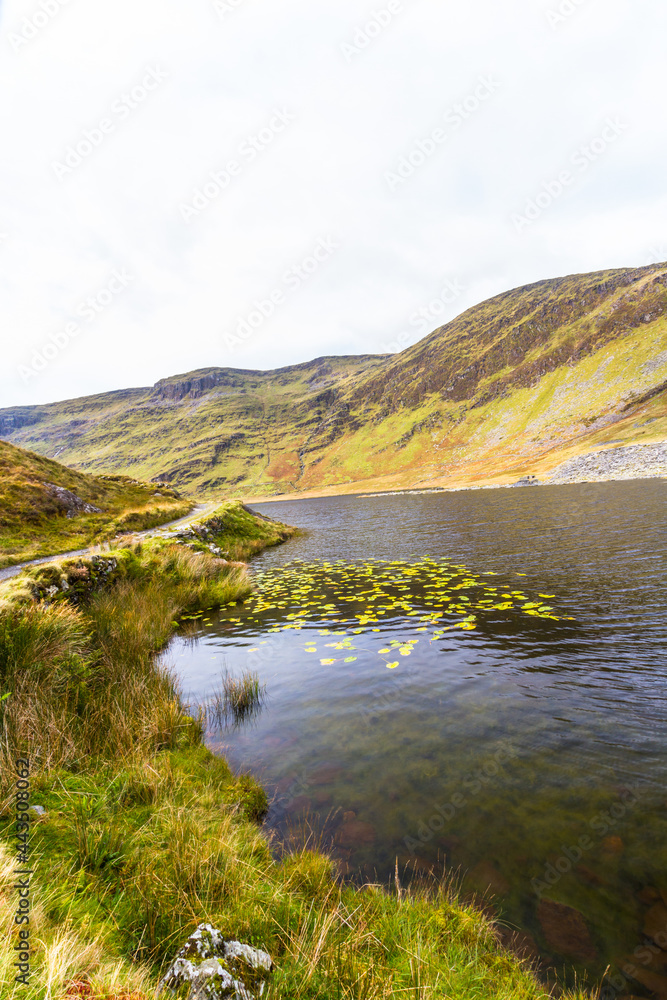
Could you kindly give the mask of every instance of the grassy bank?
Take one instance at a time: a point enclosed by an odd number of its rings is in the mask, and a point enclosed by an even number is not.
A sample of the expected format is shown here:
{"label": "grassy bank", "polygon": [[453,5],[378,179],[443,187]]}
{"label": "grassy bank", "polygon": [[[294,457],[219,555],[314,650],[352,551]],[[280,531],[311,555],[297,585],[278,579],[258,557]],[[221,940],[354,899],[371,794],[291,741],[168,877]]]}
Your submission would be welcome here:
{"label": "grassy bank", "polygon": [[56,462],[0,441],[0,568],[36,558],[83,547],[112,538],[120,533],[144,530],[186,516],[195,505],[164,484],[141,483],[124,476],[95,476],[79,473]]}
{"label": "grassy bank", "polygon": [[[139,1000],[153,995],[161,973],[187,935],[204,920],[228,936],[269,951],[277,966],[264,997],[375,1000],[388,997],[535,1000],[546,995],[529,969],[501,947],[495,930],[481,912],[458,902],[448,885],[357,889],[339,884],[332,862],[323,854],[306,848],[280,856],[259,825],[267,807],[265,794],[249,776],[236,776],[202,745],[202,721],[187,714],[172,676],[155,660],[184,611],[242,600],[251,585],[244,565],[225,562],[209,551],[155,541],[108,553],[117,563],[107,580],[74,593],[60,588],[47,602],[33,599],[43,569],[9,591],[0,610],[0,672],[5,700],[1,702],[0,997],[39,1000],[67,995]],[[32,801],[46,811],[33,825],[31,841],[35,866],[32,925],[33,963],[31,987],[13,984],[16,896],[12,889],[11,825],[16,752],[31,758]],[[277,528],[236,507],[231,513],[246,533],[237,536],[238,551],[256,550],[263,532],[265,544],[274,544]]]}
{"label": "grassy bank", "polygon": [[258,513],[253,512],[238,500],[231,500],[222,504],[205,518],[195,521],[177,535],[179,539],[198,551],[213,551],[228,559],[241,559],[246,560],[268,547],[280,544],[295,535],[297,530]]}

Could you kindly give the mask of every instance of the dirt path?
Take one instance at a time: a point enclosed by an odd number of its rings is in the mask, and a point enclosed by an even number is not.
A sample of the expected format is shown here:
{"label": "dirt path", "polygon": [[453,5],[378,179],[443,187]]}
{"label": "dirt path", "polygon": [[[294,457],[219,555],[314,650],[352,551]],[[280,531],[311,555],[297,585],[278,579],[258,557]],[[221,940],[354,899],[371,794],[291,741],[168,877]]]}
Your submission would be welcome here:
{"label": "dirt path", "polygon": [[[133,533],[134,537],[141,538],[162,536],[160,537],[168,537],[170,533],[178,528],[184,527],[193,521],[211,512],[219,506],[220,502],[216,501],[198,505],[186,516],[177,520],[142,531]],[[92,546],[82,549],[59,553],[10,566],[0,570],[0,582],[16,575],[28,566],[44,564],[62,559],[85,555],[99,550],[99,546]]]}

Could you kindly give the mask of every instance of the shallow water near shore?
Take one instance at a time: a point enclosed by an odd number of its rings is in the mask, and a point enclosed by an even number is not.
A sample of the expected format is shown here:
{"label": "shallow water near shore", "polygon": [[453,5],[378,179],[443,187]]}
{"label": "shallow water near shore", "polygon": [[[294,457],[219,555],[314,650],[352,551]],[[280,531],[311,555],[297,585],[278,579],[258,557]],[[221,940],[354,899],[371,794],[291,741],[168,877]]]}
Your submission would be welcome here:
{"label": "shallow water near shore", "polygon": [[[166,653],[190,701],[206,699],[226,667],[235,676],[252,669],[268,688],[263,710],[247,727],[208,734],[208,743],[236,768],[253,772],[274,799],[266,823],[284,838],[308,815],[351,877],[388,882],[398,863],[402,881],[444,865],[461,873],[464,891],[485,893],[494,909],[548,965],[600,976],[608,964],[621,961],[645,941],[644,929],[667,935],[667,571],[664,564],[666,481],[642,481],[365,498],[349,496],[252,505],[260,512],[303,528],[308,533],[253,560],[259,591],[248,603],[209,611],[190,622],[196,641],[176,638]],[[667,977],[657,957],[650,969]],[[625,992],[642,992],[632,980]]]}

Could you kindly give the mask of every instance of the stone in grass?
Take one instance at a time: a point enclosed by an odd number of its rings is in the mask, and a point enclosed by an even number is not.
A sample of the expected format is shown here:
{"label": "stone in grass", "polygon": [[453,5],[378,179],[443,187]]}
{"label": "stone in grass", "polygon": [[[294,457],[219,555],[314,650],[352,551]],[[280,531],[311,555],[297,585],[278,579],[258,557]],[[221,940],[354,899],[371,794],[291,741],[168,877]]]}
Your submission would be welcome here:
{"label": "stone in grass", "polygon": [[263,993],[266,980],[273,966],[272,959],[267,953],[236,941],[225,941],[222,935],[209,924],[201,924],[188,939],[161,981],[160,986],[175,991],[185,986],[190,986],[189,999],[195,1000],[257,1000]]}

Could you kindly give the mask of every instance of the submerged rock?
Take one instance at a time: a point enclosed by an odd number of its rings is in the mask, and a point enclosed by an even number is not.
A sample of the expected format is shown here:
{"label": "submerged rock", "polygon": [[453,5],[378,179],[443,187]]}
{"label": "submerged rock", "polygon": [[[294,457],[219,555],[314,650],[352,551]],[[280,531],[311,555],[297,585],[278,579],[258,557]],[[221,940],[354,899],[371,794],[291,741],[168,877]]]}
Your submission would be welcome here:
{"label": "submerged rock", "polygon": [[643,928],[645,935],[655,940],[657,944],[662,945],[667,937],[667,906],[662,902],[657,902],[645,913]]}
{"label": "submerged rock", "polygon": [[507,880],[491,861],[485,860],[476,865],[468,874],[469,878],[474,885],[484,893],[488,892],[499,895],[507,895],[510,890],[510,885]]}
{"label": "submerged rock", "polygon": [[376,829],[370,824],[357,819],[353,819],[343,823],[336,834],[335,840],[336,844],[342,847],[355,847],[374,843],[376,838]]}
{"label": "submerged rock", "polygon": [[208,924],[199,925],[180,950],[160,983],[160,987],[169,989],[173,992],[184,986],[190,986],[190,1000],[255,1000],[263,994],[265,983],[273,967],[272,959],[267,953],[236,941],[225,941],[221,933]]}
{"label": "submerged rock", "polygon": [[284,806],[284,811],[289,814],[309,812],[312,804],[310,798],[306,795],[299,795],[289,800]]}
{"label": "submerged rock", "polygon": [[499,926],[497,930],[497,934],[499,939],[505,948],[520,957],[536,964],[540,962],[541,958],[540,952],[536,942],[529,932],[522,931],[505,927]]}
{"label": "submerged rock", "polygon": [[660,901],[661,897],[661,893],[655,888],[651,886],[646,886],[636,893],[637,899],[641,902],[649,906],[654,903]]}
{"label": "submerged rock", "polygon": [[585,865],[581,864],[576,866],[575,873],[581,880],[592,886],[600,886],[604,885],[604,879],[592,869]]}
{"label": "submerged rock", "polygon": [[309,784],[316,786],[327,785],[334,783],[344,772],[343,766],[338,764],[324,764],[311,773],[309,777]]}
{"label": "submerged rock", "polygon": [[582,914],[574,908],[548,899],[543,899],[538,906],[538,919],[548,946],[560,955],[586,962],[593,962],[597,957],[597,952]]}
{"label": "submerged rock", "polygon": [[624,850],[624,842],[620,836],[609,836],[604,839],[601,846],[604,854],[609,855],[622,854]]}
{"label": "submerged rock", "polygon": [[644,968],[640,968],[635,965],[634,970],[631,974],[634,979],[649,990],[660,1000],[667,1000],[667,977],[663,976]]}

